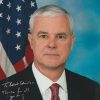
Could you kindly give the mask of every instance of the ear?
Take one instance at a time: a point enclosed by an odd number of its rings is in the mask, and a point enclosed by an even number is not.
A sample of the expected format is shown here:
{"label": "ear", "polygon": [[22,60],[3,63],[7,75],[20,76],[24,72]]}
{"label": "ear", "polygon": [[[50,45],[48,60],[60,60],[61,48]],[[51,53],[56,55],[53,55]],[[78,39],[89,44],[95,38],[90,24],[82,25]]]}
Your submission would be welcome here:
{"label": "ear", "polygon": [[72,49],[74,44],[75,38],[74,34],[73,32],[71,39],[72,37],[71,44],[71,51]]}
{"label": "ear", "polygon": [[30,32],[28,35],[28,39],[31,47],[32,49],[32,34]]}

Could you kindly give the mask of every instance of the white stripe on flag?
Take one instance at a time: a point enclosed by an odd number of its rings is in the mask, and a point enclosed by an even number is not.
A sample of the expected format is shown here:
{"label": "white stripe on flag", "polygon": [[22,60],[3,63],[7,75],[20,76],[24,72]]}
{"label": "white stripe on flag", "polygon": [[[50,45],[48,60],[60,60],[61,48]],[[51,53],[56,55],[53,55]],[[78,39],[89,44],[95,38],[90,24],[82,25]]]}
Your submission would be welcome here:
{"label": "white stripe on flag", "polygon": [[28,64],[25,56],[24,55],[23,59],[22,59],[25,65],[25,69],[28,65]]}
{"label": "white stripe on flag", "polygon": [[16,73],[16,72],[13,65],[12,64],[9,59],[8,56],[7,56],[5,51],[0,41],[0,64],[2,68],[2,69],[4,72],[6,76],[7,77],[8,77]]}

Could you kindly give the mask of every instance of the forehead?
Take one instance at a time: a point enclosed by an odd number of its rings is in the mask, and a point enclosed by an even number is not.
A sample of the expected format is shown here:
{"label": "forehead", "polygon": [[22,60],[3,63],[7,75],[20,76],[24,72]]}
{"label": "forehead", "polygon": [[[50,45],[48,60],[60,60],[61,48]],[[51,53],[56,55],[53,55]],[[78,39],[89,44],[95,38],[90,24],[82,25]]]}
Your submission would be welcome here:
{"label": "forehead", "polygon": [[58,16],[37,16],[34,21],[33,28],[34,30],[47,31],[65,31],[70,29],[70,24],[69,20],[66,16],[62,15]]}
{"label": "forehead", "polygon": [[[37,21],[38,23],[41,22],[39,23],[46,22],[51,22],[51,21],[56,22],[57,21],[58,22],[62,21],[60,22],[65,23],[69,22],[69,20],[67,16],[63,15],[58,15],[60,16],[36,16],[34,21],[36,25]],[[52,24],[53,24],[54,23],[52,23]]]}

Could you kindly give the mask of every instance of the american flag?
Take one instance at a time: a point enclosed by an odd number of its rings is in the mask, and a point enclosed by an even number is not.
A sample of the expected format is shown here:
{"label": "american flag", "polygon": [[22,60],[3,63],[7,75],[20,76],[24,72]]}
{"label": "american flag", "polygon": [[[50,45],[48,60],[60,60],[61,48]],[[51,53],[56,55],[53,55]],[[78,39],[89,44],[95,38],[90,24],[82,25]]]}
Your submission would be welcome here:
{"label": "american flag", "polygon": [[0,80],[1,80],[14,74],[22,70],[28,66],[32,61],[33,60],[32,51],[30,48],[27,37],[27,35],[29,32],[29,24],[28,24],[30,16],[37,8],[36,1],[34,0],[0,0]]}

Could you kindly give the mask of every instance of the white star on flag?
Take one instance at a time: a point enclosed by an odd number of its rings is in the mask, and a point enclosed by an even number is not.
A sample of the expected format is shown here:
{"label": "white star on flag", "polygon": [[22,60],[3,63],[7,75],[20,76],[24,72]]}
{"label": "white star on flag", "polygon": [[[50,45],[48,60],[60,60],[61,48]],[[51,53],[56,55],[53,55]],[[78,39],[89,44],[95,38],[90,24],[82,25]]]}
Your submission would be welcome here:
{"label": "white star on flag", "polygon": [[17,32],[16,34],[17,38],[20,37],[21,37],[21,32]]}
{"label": "white star on flag", "polygon": [[22,2],[26,2],[23,0],[22,0]]}
{"label": "white star on flag", "polygon": [[34,2],[31,1],[31,7],[34,7]]}
{"label": "white star on flag", "polygon": [[10,1],[7,5],[9,9],[11,8],[11,4]]}
{"label": "white star on flag", "polygon": [[17,25],[20,25],[21,23],[21,19],[17,19],[17,22],[16,20]]}
{"label": "white star on flag", "polygon": [[6,33],[9,34],[11,33],[11,30],[8,28],[7,27]]}
{"label": "white star on flag", "polygon": [[21,49],[21,45],[19,45],[17,44],[15,48],[16,48],[17,51]]}
{"label": "white star on flag", "polygon": [[8,23],[11,19],[11,16],[8,15],[6,19],[8,20]]}
{"label": "white star on flag", "polygon": [[0,17],[3,17],[3,13],[0,13]]}
{"label": "white star on flag", "polygon": [[21,11],[21,6],[17,5],[17,8],[16,8],[18,12]]}
{"label": "white star on flag", "polygon": [[0,4],[3,4],[3,0],[0,0]]}

